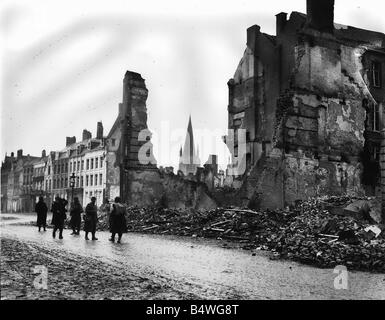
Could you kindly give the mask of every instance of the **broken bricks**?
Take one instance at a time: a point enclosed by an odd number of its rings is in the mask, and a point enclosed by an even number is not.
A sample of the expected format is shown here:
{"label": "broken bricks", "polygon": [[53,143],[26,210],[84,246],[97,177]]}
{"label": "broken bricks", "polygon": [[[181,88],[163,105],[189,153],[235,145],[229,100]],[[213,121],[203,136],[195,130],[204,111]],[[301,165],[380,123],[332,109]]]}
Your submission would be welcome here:
{"label": "broken bricks", "polygon": [[[174,209],[128,207],[128,229],[135,232],[177,235],[221,239],[240,243],[245,250],[269,250],[274,252],[274,257],[288,258],[325,268],[332,268],[339,264],[346,265],[349,269],[385,272],[385,240],[382,236],[385,232],[375,225],[368,225],[366,221],[347,215],[334,215],[327,208],[334,206],[344,207],[356,200],[349,197],[326,197],[297,203],[295,207],[289,210],[275,210],[255,211],[242,208],[233,208],[229,209],[221,208],[205,211]],[[108,229],[107,217],[105,215],[100,224],[102,228]]]}

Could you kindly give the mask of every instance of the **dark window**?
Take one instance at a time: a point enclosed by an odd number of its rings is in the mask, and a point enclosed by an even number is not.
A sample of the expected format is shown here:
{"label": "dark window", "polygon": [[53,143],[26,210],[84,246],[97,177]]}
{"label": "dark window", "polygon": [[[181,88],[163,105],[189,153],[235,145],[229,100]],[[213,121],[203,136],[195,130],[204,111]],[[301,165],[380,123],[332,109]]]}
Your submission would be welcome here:
{"label": "dark window", "polygon": [[103,165],[103,160],[101,156],[100,158],[100,166],[102,169]]}
{"label": "dark window", "polygon": [[372,153],[373,159],[374,160],[378,162],[380,161],[380,146],[374,146],[373,149]]}
{"label": "dark window", "polygon": [[81,170],[84,170],[84,160],[82,160],[81,163]]}
{"label": "dark window", "polygon": [[367,130],[372,131],[377,131],[377,132],[381,130],[380,125],[380,108],[379,104],[375,104],[371,103],[365,107],[367,114]]}
{"label": "dark window", "polygon": [[83,176],[81,176],[80,181],[80,186],[83,187],[84,181]]}
{"label": "dark window", "polygon": [[93,169],[94,165],[94,159],[91,159],[91,169]]}
{"label": "dark window", "polygon": [[111,146],[115,146],[115,139],[111,139]]}
{"label": "dark window", "polygon": [[380,131],[380,117],[379,104],[377,104],[372,106],[372,112],[371,116],[372,128],[370,128],[374,131]]}
{"label": "dark window", "polygon": [[89,168],[89,159],[87,159],[86,162],[86,170],[90,169]]}
{"label": "dark window", "polygon": [[89,182],[89,178],[87,174],[86,176],[86,186],[88,186]]}
{"label": "dark window", "polygon": [[98,168],[98,158],[95,158],[95,168]]}
{"label": "dark window", "polygon": [[373,61],[372,64],[372,85],[375,87],[381,87],[381,63],[376,61]]}
{"label": "dark window", "polygon": [[233,121],[235,122],[232,124],[236,127],[237,127],[241,126],[242,122],[241,119],[237,119]]}

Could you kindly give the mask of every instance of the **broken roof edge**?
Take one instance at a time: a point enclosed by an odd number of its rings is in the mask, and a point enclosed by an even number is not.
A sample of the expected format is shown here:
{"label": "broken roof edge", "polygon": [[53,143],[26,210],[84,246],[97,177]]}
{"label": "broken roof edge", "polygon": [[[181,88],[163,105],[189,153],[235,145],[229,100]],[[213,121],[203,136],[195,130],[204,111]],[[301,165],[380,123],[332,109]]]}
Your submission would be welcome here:
{"label": "broken roof edge", "polygon": [[[352,37],[346,38],[349,40],[363,41],[366,40],[361,38],[352,36],[354,32],[370,34],[378,37],[383,38],[384,44],[385,47],[385,33],[377,31],[355,27],[350,25],[346,25],[341,23],[334,22],[334,27],[337,32],[337,35],[344,35],[348,33]],[[297,17],[304,20],[305,23],[308,15],[297,11],[292,11],[289,17],[288,21],[293,20]]]}
{"label": "broken roof edge", "polygon": [[119,114],[116,118],[116,120],[115,120],[113,125],[110,130],[107,136],[106,137],[107,139],[111,138],[113,134],[117,128],[119,124],[120,117]]}

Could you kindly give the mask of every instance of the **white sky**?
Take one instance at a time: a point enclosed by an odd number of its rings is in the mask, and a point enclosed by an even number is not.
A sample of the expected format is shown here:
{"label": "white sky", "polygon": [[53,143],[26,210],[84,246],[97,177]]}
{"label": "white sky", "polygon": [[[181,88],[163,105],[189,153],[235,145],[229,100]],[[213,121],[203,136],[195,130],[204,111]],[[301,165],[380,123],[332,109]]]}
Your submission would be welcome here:
{"label": "white sky", "polygon": [[[1,157],[22,148],[25,154],[40,155],[43,148],[48,151],[63,149],[66,137],[75,135],[79,141],[85,127],[95,135],[97,121],[102,121],[107,135],[117,115],[118,105],[122,98],[122,80],[126,70],[138,72],[145,78],[149,94],[147,102],[149,128],[155,133],[154,140],[158,165],[172,165],[177,168],[178,152],[186,131],[189,113],[192,117],[194,132],[197,138],[203,164],[211,152],[219,153],[222,161],[226,161],[225,148],[215,149],[214,143],[221,146],[220,136],[226,134],[228,97],[227,81],[232,77],[245,49],[246,28],[257,23],[263,32],[275,35],[275,13],[296,11],[306,12],[306,0],[283,1],[279,0],[261,1],[253,0],[183,1],[179,0],[71,1],[35,0],[17,1],[2,1],[0,16],[1,45]],[[336,0],[335,22],[377,31],[385,32],[384,0]],[[205,130],[217,136],[216,140],[198,137]]]}

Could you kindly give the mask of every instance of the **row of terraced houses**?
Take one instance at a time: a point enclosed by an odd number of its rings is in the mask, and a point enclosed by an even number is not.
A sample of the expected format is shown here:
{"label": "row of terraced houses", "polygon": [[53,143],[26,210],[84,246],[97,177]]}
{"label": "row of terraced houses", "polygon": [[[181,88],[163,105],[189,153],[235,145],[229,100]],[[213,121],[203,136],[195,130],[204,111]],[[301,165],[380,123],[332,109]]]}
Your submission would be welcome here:
{"label": "row of terraced houses", "polygon": [[79,198],[81,203],[85,205],[89,202],[91,197],[95,196],[99,206],[106,196],[106,167],[105,162],[107,141],[107,137],[103,137],[103,124],[98,121],[96,138],[92,137],[91,132],[83,130],[81,142],[76,142],[76,137],[66,137],[66,147],[59,151],[52,151],[48,155],[44,149],[40,157],[23,155],[23,150],[18,150],[15,157],[14,153],[6,155],[1,167],[1,212],[32,212],[39,196],[43,196],[50,206],[56,195],[69,200],[73,196]]}

